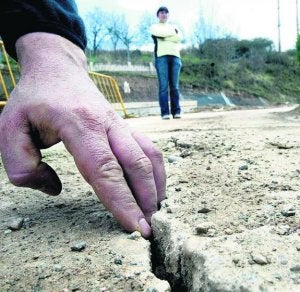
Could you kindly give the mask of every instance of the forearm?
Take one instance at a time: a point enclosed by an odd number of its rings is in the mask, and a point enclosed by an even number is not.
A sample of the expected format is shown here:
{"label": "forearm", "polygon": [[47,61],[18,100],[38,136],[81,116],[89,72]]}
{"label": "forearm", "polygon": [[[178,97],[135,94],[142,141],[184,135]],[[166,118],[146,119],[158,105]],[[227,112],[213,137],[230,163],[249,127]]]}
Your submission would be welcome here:
{"label": "forearm", "polygon": [[21,77],[31,72],[30,77],[33,74],[38,74],[41,76],[43,71],[50,79],[51,74],[62,75],[64,74],[72,68],[76,69],[79,73],[82,70],[87,71],[87,64],[84,52],[81,48],[68,40],[58,35],[49,33],[39,32],[25,34],[16,41],[16,50],[21,70]]}
{"label": "forearm", "polygon": [[153,26],[152,26],[150,31],[152,35],[156,36],[154,37],[159,37],[163,38],[166,37],[170,37],[176,35],[176,32],[174,28],[170,26],[166,25],[167,26],[161,25],[155,25]]}
{"label": "forearm", "polygon": [[175,43],[179,43],[181,40],[182,39],[180,35],[178,34],[176,34],[176,35],[168,37],[165,37],[164,40],[167,41],[173,42]]}

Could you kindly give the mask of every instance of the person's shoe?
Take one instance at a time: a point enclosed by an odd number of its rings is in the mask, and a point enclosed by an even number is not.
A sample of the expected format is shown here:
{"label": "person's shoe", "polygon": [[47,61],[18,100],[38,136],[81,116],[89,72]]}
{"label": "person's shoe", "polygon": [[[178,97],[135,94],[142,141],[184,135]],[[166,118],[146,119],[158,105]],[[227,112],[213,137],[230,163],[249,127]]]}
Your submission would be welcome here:
{"label": "person's shoe", "polygon": [[162,118],[164,120],[166,120],[170,119],[170,116],[168,115],[163,115]]}
{"label": "person's shoe", "polygon": [[175,114],[173,118],[176,119],[180,119],[181,117],[181,115],[179,114]]}

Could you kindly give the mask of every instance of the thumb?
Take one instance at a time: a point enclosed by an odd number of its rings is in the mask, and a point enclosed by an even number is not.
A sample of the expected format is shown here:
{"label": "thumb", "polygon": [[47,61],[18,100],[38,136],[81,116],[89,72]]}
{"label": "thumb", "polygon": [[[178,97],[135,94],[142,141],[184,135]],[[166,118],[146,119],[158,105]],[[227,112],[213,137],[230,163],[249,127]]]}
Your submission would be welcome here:
{"label": "thumb", "polygon": [[17,161],[7,161],[4,156],[3,160],[4,166],[6,170],[10,182],[16,186],[23,187],[27,187],[41,191],[49,195],[53,195],[54,196],[58,195],[61,191],[62,187],[60,180],[55,172],[47,163],[41,162],[35,166],[30,169],[26,169],[23,167],[25,165],[25,161],[19,161],[20,167],[18,168],[10,167]]}
{"label": "thumb", "polygon": [[4,126],[0,127],[0,148],[3,164],[8,176],[10,182],[16,186],[23,187],[27,187],[39,190],[50,195],[58,195],[61,191],[62,187],[60,179],[52,168],[47,163],[42,162],[41,151],[33,144],[30,134],[29,128],[24,125],[17,125],[15,124],[10,126],[12,127]]}

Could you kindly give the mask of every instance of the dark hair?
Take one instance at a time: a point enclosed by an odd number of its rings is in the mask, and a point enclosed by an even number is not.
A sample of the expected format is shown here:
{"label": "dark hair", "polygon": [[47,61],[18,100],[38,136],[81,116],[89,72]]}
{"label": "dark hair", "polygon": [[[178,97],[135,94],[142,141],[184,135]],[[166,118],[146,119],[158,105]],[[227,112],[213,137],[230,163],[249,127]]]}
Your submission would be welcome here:
{"label": "dark hair", "polygon": [[169,11],[167,7],[163,6],[161,6],[157,11],[156,15],[158,16],[159,12],[163,11],[167,13],[169,13]]}

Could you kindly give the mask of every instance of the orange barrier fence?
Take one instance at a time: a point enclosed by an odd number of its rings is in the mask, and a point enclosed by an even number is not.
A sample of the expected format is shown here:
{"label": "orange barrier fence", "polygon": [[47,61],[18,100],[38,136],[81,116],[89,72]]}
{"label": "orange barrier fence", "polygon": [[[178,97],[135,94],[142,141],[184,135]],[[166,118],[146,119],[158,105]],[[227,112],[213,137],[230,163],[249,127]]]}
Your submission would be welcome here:
{"label": "orange barrier fence", "polygon": [[0,41],[0,60],[2,61],[3,58],[4,62],[5,63],[1,62],[0,65],[0,82],[2,90],[2,94],[0,100],[0,108],[4,107],[9,97],[9,93],[13,87],[14,88],[16,85],[16,83],[14,75],[6,52],[4,45],[2,41]]}
{"label": "orange barrier fence", "polygon": [[129,118],[133,116],[129,115],[126,110],[121,93],[120,92],[119,88],[115,79],[110,76],[94,72],[89,72],[89,75],[96,85],[101,92],[112,105],[114,105],[115,110],[123,112],[124,118]]}

